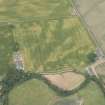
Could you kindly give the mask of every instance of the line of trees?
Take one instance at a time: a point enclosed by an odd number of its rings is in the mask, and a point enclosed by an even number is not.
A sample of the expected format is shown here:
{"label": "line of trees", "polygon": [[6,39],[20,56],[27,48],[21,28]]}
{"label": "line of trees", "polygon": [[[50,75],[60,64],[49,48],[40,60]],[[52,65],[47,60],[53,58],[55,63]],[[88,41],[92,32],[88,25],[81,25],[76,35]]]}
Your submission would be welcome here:
{"label": "line of trees", "polygon": [[8,95],[11,90],[15,87],[19,85],[28,80],[35,78],[39,80],[41,80],[49,86],[49,88],[53,89],[56,93],[56,94],[60,96],[64,96],[71,95],[75,93],[81,89],[88,85],[88,83],[92,80],[97,83],[100,87],[104,94],[105,96],[105,88],[103,86],[101,81],[94,76],[90,77],[86,74],[84,74],[86,78],[86,80],[77,88],[71,91],[61,91],[63,90],[53,85],[47,80],[44,78],[43,78],[42,74],[32,73],[29,72],[25,73],[25,72],[21,70],[19,71],[15,69],[13,69],[9,72],[8,72],[7,76],[3,79],[1,83],[2,87],[1,93],[3,94],[0,96],[0,102],[4,102],[3,103],[2,105],[8,105]]}

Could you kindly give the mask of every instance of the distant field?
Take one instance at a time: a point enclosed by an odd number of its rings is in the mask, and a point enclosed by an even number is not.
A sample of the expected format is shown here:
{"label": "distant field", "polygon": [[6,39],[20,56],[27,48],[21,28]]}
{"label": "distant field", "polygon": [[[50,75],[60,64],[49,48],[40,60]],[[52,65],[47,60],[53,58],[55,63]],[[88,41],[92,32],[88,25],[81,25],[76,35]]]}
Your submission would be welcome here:
{"label": "distant field", "polygon": [[25,61],[26,70],[33,70],[33,72],[38,71],[44,72],[47,71],[53,71],[58,67],[66,64],[67,65],[72,68],[82,68],[87,65],[88,65],[87,58],[87,54],[91,52],[94,52],[95,47],[87,32],[80,22],[79,18],[75,17],[71,18],[48,21],[43,21],[43,20],[26,23],[17,24],[15,29],[14,32],[14,36],[17,41],[20,45]]}
{"label": "distant field", "polygon": [[77,7],[85,21],[89,29],[90,30],[92,31],[97,41],[97,43],[99,46],[100,47],[103,49],[105,55],[105,29],[104,31],[105,25],[105,0],[74,0],[76,3]]}
{"label": "distant field", "polygon": [[60,17],[65,16],[63,17],[71,15],[72,11],[72,4],[71,0],[8,0],[10,1],[6,0],[0,0],[0,19],[3,20],[7,21],[8,20],[20,19],[21,20],[30,19],[34,17],[39,18],[37,19],[41,18],[43,19],[45,17]]}
{"label": "distant field", "polygon": [[12,31],[12,27],[7,26],[9,25],[4,26],[6,25],[2,26],[0,26],[0,75],[5,75],[9,70],[12,63],[11,64],[12,60],[12,55],[14,43],[13,35]]}
{"label": "distant field", "polygon": [[86,88],[85,86],[85,88],[81,90],[77,93],[79,97],[83,98],[84,102],[84,105],[105,105],[105,99],[104,95],[100,89],[98,85],[93,82],[92,82],[88,84]]}

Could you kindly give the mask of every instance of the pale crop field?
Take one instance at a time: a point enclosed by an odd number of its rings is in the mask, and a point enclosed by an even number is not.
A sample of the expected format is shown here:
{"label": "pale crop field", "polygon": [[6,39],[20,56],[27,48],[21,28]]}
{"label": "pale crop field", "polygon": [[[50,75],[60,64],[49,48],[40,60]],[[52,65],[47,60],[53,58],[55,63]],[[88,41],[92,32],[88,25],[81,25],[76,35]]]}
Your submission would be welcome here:
{"label": "pale crop field", "polygon": [[105,29],[104,31],[105,27],[105,0],[74,0],[77,7],[81,14],[83,18],[83,20],[85,20],[86,25],[87,23],[87,28],[92,32],[95,38],[93,38],[97,40],[97,45],[103,49],[104,55],[105,53]]}

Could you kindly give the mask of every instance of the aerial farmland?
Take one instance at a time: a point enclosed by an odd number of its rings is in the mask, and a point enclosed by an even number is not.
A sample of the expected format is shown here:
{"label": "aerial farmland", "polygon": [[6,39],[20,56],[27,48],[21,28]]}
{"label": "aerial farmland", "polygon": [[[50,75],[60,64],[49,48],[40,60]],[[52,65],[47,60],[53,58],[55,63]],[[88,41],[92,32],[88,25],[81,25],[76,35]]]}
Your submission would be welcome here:
{"label": "aerial farmland", "polygon": [[17,24],[15,30],[14,37],[16,41],[20,44],[20,49],[23,55],[25,60],[25,64],[26,70],[32,70],[32,72],[46,72],[55,71],[56,73],[56,69],[61,66],[67,65],[70,67],[78,69],[85,67],[87,64],[88,66],[88,60],[87,55],[90,53],[95,51],[95,46],[91,39],[88,35],[88,33],[82,25],[78,17],[71,17],[73,18],[61,19],[54,20],[48,21],[41,21],[26,23]]}
{"label": "aerial farmland", "polygon": [[[0,0],[0,105],[104,105],[105,103],[105,93],[104,88],[100,81],[100,78],[98,78],[90,67],[96,64],[100,57],[98,57],[97,50],[98,46],[92,37],[88,29],[85,25],[83,21],[81,16],[77,10],[77,8],[72,0],[13,0],[7,1],[9,0]],[[96,70],[97,75],[99,75],[97,71],[101,72],[98,67]]]}

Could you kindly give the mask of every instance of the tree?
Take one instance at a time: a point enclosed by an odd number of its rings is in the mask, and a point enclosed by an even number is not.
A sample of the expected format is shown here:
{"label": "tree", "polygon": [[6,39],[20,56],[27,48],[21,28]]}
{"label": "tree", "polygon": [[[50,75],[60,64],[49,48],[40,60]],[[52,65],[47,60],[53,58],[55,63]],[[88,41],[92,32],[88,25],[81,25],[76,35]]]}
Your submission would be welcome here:
{"label": "tree", "polygon": [[14,45],[13,49],[14,51],[18,51],[19,49],[19,43],[15,42]]}
{"label": "tree", "polygon": [[95,62],[96,60],[97,55],[93,52],[91,52],[87,54],[88,61],[91,63]]}

